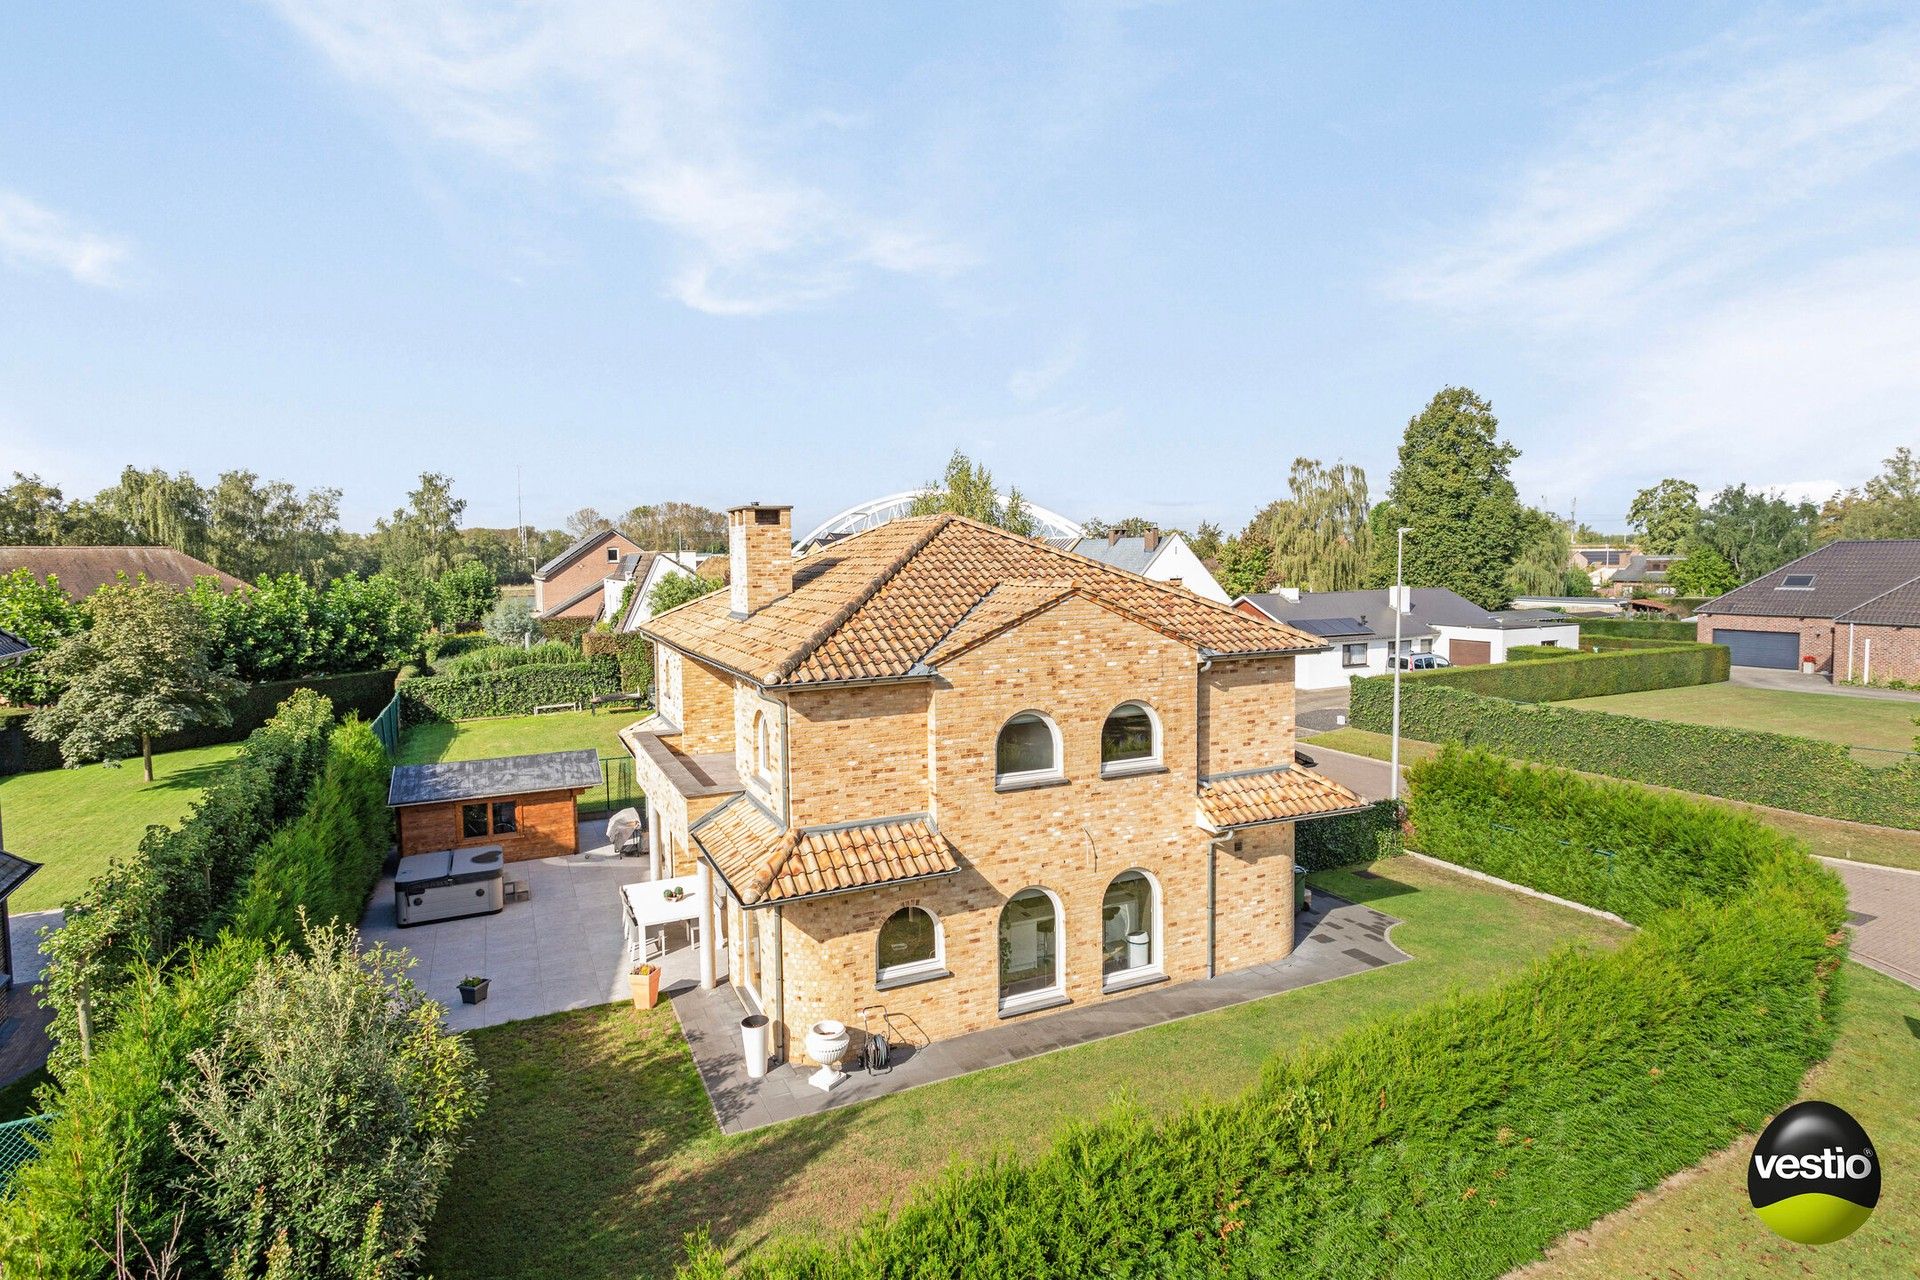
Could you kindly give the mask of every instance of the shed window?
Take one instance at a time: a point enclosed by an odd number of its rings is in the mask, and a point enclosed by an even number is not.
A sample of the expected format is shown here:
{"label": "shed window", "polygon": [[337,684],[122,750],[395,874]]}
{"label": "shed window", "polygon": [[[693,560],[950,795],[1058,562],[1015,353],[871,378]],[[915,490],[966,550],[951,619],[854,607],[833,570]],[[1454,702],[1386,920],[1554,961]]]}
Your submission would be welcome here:
{"label": "shed window", "polygon": [[493,825],[492,830],[494,834],[510,834],[517,831],[517,801],[493,801],[492,808]]}
{"label": "shed window", "polygon": [[480,838],[489,834],[488,817],[488,805],[483,802],[462,805],[462,838]]}

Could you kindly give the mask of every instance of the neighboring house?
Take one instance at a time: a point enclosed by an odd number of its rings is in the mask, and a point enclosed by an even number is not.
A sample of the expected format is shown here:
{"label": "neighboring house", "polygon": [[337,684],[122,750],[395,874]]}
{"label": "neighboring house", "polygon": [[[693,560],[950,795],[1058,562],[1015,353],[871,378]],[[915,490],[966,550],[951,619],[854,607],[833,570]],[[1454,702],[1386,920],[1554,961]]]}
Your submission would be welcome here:
{"label": "neighboring house", "polygon": [[[1241,596],[1233,606],[1244,614],[1280,622],[1321,637],[1332,647],[1328,652],[1304,656],[1296,664],[1295,683],[1302,689],[1335,688],[1357,677],[1387,672],[1394,635],[1394,618],[1386,590],[1305,593],[1283,588],[1274,592]],[[1412,588],[1410,612],[1401,620],[1401,654],[1438,653],[1456,666],[1506,662],[1508,648],[1517,645],[1555,645],[1578,648],[1578,622],[1551,610],[1525,608],[1490,613],[1448,589]]]}
{"label": "neighboring house", "polygon": [[1293,949],[1294,822],[1360,808],[1355,794],[1294,762],[1294,660],[1321,647],[1317,638],[987,525],[950,515],[897,519],[794,558],[787,507],[753,505],[730,510],[730,587],[641,623],[655,642],[657,713],[622,732],[646,796],[657,874],[694,874],[721,909],[699,932],[702,983],[715,983],[720,962],[749,1010],[772,1018],[779,1044],[794,1045],[821,1018],[860,1027],[860,1010],[877,1005],[925,1039],[940,1040],[1069,1003],[1084,1007],[1154,983],[1190,981],[1281,959]]}
{"label": "neighboring house", "polygon": [[1143,536],[1124,537],[1115,532],[1105,536],[1049,541],[1070,551],[1153,580],[1179,586],[1220,604],[1229,604],[1232,598],[1219,584],[1181,534],[1150,531]]}
{"label": "neighboring house", "polygon": [[625,557],[636,556],[643,550],[623,533],[609,526],[581,537],[533,573],[534,616],[541,619],[570,618],[600,619],[605,595],[604,580],[618,571]]}
{"label": "neighboring house", "polygon": [[1543,596],[1516,596],[1512,603],[1515,609],[1551,611],[1568,615],[1583,615],[1602,618],[1620,618],[1641,607],[1657,612],[1663,611],[1663,606],[1604,596]]}
{"label": "neighboring house", "polygon": [[1605,584],[1621,569],[1626,567],[1634,553],[1631,548],[1609,545],[1573,546],[1569,565],[1587,574],[1593,585],[1597,587]]}
{"label": "neighboring house", "polygon": [[655,588],[669,577],[698,575],[704,568],[710,573],[716,570],[725,557],[714,554],[690,551],[644,553],[645,563],[637,572],[635,589],[627,601],[627,609],[616,619],[613,614],[620,608],[617,594],[610,602],[607,617],[614,620],[616,630],[626,632],[638,631],[640,623],[654,615],[650,601]]}
{"label": "neighboring house", "polygon": [[184,591],[193,588],[196,578],[211,577],[224,593],[247,587],[246,582],[171,547],[138,545],[134,546],[0,546],[0,574],[24,567],[43,582],[52,575],[71,598],[80,602],[100,586],[116,581],[119,574],[133,581],[144,575],[150,581],[164,583]]}
{"label": "neighboring house", "polygon": [[1799,669],[1806,663],[1837,680],[1920,681],[1920,540],[1835,541],[1702,605],[1696,611],[1699,640],[1729,645],[1735,665]]}
{"label": "neighboring house", "polygon": [[1612,573],[1605,583],[1605,594],[1613,596],[1631,596],[1636,589],[1645,589],[1660,595],[1675,595],[1675,589],[1667,584],[1667,575],[1672,565],[1684,557],[1673,555],[1650,555],[1634,552],[1628,558],[1627,562]]}

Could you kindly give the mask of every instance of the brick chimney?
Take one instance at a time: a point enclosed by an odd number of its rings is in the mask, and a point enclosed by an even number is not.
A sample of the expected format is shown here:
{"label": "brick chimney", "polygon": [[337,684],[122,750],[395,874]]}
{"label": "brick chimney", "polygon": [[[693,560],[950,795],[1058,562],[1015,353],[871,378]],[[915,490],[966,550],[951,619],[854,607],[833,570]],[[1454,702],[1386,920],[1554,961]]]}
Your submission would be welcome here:
{"label": "brick chimney", "polygon": [[728,509],[729,531],[731,615],[743,619],[792,592],[793,564],[790,506],[755,502]]}
{"label": "brick chimney", "polygon": [[1108,546],[1111,547],[1116,546],[1120,536],[1120,532],[1116,527],[1108,530],[1107,538]]}
{"label": "brick chimney", "polygon": [[1148,554],[1156,551],[1161,541],[1161,532],[1157,529],[1150,529],[1143,535],[1144,549]]}

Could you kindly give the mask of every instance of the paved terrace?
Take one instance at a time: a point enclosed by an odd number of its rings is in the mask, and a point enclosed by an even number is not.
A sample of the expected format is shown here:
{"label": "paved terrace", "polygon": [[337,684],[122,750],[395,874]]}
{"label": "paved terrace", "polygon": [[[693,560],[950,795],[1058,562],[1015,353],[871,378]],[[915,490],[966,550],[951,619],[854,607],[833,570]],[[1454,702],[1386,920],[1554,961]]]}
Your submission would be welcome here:
{"label": "paved terrace", "polygon": [[1115,1001],[1027,1018],[923,1047],[896,1046],[890,1071],[868,1076],[849,1055],[847,1079],[825,1094],[806,1083],[813,1063],[776,1065],[759,1082],[747,1079],[738,1024],[748,1011],[733,988],[676,990],[672,1001],[722,1131],[734,1134],[868,1100],[980,1070],[1270,996],[1410,959],[1385,936],[1397,920],[1383,913],[1315,891],[1315,910],[1296,921],[1296,951],[1284,960],[1211,979],[1166,986]]}

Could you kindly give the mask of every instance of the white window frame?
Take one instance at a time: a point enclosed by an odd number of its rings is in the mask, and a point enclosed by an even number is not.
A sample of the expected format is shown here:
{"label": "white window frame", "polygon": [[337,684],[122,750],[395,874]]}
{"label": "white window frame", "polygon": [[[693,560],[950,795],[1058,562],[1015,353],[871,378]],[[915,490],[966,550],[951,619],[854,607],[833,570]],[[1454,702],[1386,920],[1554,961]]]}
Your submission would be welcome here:
{"label": "white window frame", "polygon": [[[1053,718],[1035,709],[1026,709],[1008,717],[997,730],[991,749],[990,763],[993,770],[994,783],[997,788],[1014,788],[1062,780],[1064,776],[1063,765],[1064,747],[1061,733]],[[1017,720],[1029,716],[1040,720],[1047,728],[1052,738],[1053,750],[1053,764],[1047,768],[1000,773],[998,766],[998,742],[1008,727]]]}
{"label": "white window frame", "polygon": [[[1341,666],[1346,669],[1358,669],[1369,666],[1368,642],[1346,642],[1341,645]],[[1351,660],[1349,654],[1354,650],[1359,650],[1359,657],[1358,661]]]}
{"label": "white window frame", "polygon": [[607,556],[607,562],[610,564],[617,564],[621,558],[621,549],[616,545],[610,545],[606,548]]}
{"label": "white window frame", "polygon": [[[889,914],[875,934],[875,980],[877,989],[886,989],[909,984],[918,979],[947,976],[947,971],[944,953],[944,927],[939,915],[924,904],[910,903],[899,908]],[[934,949],[932,958],[890,966],[884,964],[879,958],[878,950],[885,925],[902,912],[918,910],[926,914],[932,920],[934,933]]]}
{"label": "white window frame", "polygon": [[1150,722],[1151,750],[1147,757],[1112,762],[1100,761],[1100,773],[1102,777],[1121,777],[1136,773],[1157,771],[1163,768],[1163,729],[1157,711],[1148,703],[1140,699],[1129,699],[1113,707],[1102,721],[1101,734],[1103,740],[1105,723],[1118,713],[1130,707],[1137,708],[1145,713]]}
{"label": "white window frame", "polygon": [[[1002,1014],[1013,1014],[1039,1007],[1051,1007],[1065,1001],[1065,945],[1063,932],[1066,916],[1059,896],[1052,890],[1040,885],[1029,885],[1009,895],[996,919],[994,949],[998,1011]],[[1014,900],[1030,892],[1037,892],[1046,896],[1052,906],[1054,926],[1054,981],[1049,987],[1009,998],[1000,994],[998,947],[1006,911]]]}
{"label": "white window frame", "polygon": [[1101,908],[1104,914],[1106,892],[1121,878],[1130,874],[1139,874],[1149,885],[1151,907],[1149,959],[1147,965],[1106,973],[1104,965],[1105,919],[1101,919],[1102,957],[1102,992],[1113,992],[1159,980],[1166,977],[1163,946],[1163,897],[1161,885],[1157,877],[1144,867],[1130,867],[1113,876],[1102,891]]}

